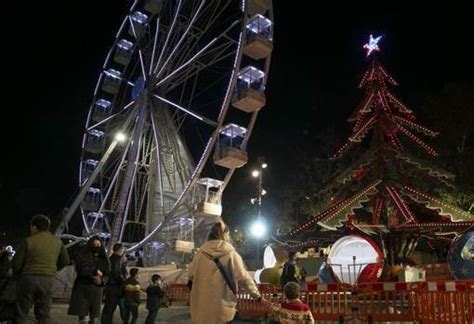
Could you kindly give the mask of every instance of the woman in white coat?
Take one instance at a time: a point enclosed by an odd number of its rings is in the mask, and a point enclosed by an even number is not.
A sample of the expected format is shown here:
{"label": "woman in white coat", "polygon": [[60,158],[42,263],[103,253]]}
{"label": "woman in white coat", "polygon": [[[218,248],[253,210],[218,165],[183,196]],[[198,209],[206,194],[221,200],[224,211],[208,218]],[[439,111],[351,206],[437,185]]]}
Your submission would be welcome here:
{"label": "woman in white coat", "polygon": [[189,267],[189,278],[192,282],[191,297],[191,319],[193,323],[205,323],[214,324],[230,322],[235,316],[237,303],[237,299],[224,278],[213,259],[218,258],[224,269],[235,284],[241,286],[253,297],[261,301],[262,299],[258,290],[252,278],[246,269],[244,264],[242,258],[229,242],[229,228],[222,222],[217,222],[212,227],[207,241],[200,248]]}

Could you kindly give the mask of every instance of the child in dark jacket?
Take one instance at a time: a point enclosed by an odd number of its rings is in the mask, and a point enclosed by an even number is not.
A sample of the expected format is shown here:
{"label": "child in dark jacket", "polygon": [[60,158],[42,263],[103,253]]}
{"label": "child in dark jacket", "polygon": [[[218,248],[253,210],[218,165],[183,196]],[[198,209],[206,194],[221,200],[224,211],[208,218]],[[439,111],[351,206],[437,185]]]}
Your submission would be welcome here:
{"label": "child in dark jacket", "polygon": [[141,289],[138,280],[138,276],[139,268],[132,268],[129,273],[130,273],[130,277],[124,282],[124,304],[125,308],[124,315],[124,323],[127,324],[129,323],[130,314],[132,314],[132,319],[130,323],[135,324],[138,318],[138,309],[140,302],[140,293]]}
{"label": "child in dark jacket", "polygon": [[162,285],[161,276],[157,274],[153,274],[151,278],[151,283],[146,290],[147,296],[147,304],[146,306],[148,310],[148,315],[146,319],[146,324],[151,324],[155,323],[155,322],[161,302],[161,299],[164,297],[165,293]]}

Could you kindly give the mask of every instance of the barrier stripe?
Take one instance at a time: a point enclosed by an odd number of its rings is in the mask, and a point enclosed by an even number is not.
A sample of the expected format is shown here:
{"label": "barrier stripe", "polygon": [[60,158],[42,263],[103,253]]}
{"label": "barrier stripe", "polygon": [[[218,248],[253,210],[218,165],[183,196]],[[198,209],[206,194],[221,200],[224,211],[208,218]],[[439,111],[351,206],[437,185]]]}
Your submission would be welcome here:
{"label": "barrier stripe", "polygon": [[[334,321],[358,319],[365,322],[418,321],[448,324],[453,323],[457,324],[474,323],[474,280],[457,281],[404,283],[387,282],[383,283],[367,283],[354,287],[338,284],[308,284],[306,291],[302,291],[302,300],[308,304],[316,321]],[[270,285],[259,285],[262,295],[270,304],[260,303],[245,293],[237,294],[239,313],[245,318],[265,318],[269,316],[272,307],[283,301],[282,293],[278,288]],[[190,292],[185,284],[171,284],[167,292],[170,300],[189,302]]]}

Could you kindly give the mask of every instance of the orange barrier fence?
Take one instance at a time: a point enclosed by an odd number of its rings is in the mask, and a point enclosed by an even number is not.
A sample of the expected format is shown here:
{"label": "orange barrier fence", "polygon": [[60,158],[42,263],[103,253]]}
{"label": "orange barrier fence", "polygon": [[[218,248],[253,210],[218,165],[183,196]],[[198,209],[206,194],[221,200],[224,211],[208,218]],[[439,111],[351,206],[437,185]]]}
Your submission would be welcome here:
{"label": "orange barrier fence", "polygon": [[[399,322],[403,321],[441,323],[474,323],[474,279],[465,281],[428,282],[410,283],[373,283],[361,284],[355,287],[338,284],[310,284],[303,286],[301,299],[308,304],[316,321],[337,321],[341,322],[355,320],[366,322]],[[283,296],[277,288],[270,285],[258,285],[262,295],[270,304],[260,303],[242,291],[237,294],[239,315],[240,319],[264,319],[268,317],[271,307],[283,301]],[[183,284],[174,284],[169,286],[168,293],[170,301],[182,301],[189,302],[190,295],[187,286]]]}
{"label": "orange barrier fence", "polygon": [[352,318],[352,313],[350,308],[352,295],[351,287],[346,285],[332,284],[308,284],[302,295],[302,299],[308,304],[313,314],[314,320],[338,321],[347,320]]}
{"label": "orange barrier fence", "polygon": [[398,283],[390,282],[388,283],[374,283],[362,284],[357,287],[354,295],[353,306],[354,315],[360,320],[368,322],[373,322],[384,321],[388,322],[393,321],[414,321],[413,306],[411,292],[412,285],[409,283]]}
{"label": "orange barrier fence", "polygon": [[269,303],[261,303],[259,302],[248,294],[240,293],[237,295],[238,303],[237,307],[238,311],[238,315],[239,319],[246,320],[262,320],[268,317],[271,309],[271,304],[277,304],[282,302],[281,294],[269,292],[265,292],[261,291],[262,297]]}
{"label": "orange barrier fence", "polygon": [[414,314],[416,314],[416,319],[421,322],[440,323],[457,323],[461,324],[468,323],[474,323],[474,281],[452,281],[454,282],[436,283],[420,283],[419,287],[415,287],[413,290]]}
{"label": "orange barrier fence", "polygon": [[170,305],[174,302],[184,302],[189,303],[190,299],[190,292],[188,286],[185,284],[180,284],[174,283],[176,284],[171,284],[168,286],[167,293],[168,300]]}

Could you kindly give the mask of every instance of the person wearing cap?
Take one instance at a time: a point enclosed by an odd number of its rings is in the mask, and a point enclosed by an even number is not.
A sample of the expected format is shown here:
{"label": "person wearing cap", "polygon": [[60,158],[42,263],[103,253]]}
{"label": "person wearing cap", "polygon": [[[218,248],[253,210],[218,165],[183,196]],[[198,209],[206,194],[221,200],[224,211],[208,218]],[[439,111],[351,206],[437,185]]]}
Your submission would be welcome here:
{"label": "person wearing cap", "polygon": [[34,313],[38,324],[51,323],[50,312],[53,291],[54,281],[57,271],[63,268],[70,263],[69,256],[61,240],[49,232],[50,225],[50,221],[48,217],[40,214],[33,216],[30,225],[30,231],[31,235],[24,240],[18,247],[12,261],[12,266],[13,274],[17,276],[17,316],[16,323],[29,323],[28,316],[31,307],[34,305]]}

